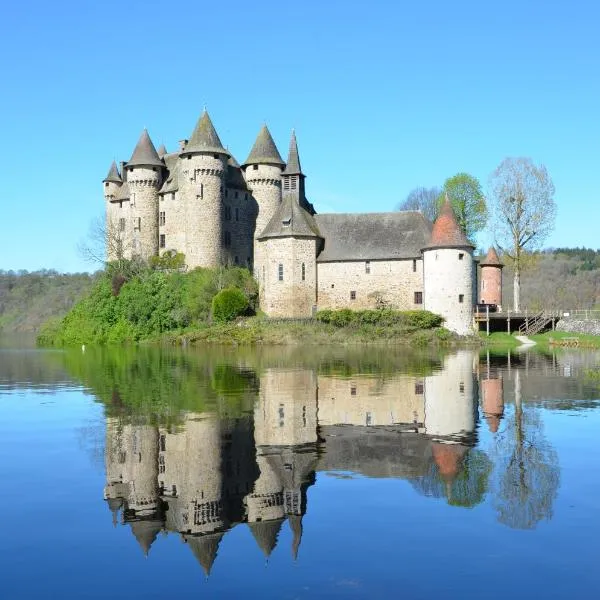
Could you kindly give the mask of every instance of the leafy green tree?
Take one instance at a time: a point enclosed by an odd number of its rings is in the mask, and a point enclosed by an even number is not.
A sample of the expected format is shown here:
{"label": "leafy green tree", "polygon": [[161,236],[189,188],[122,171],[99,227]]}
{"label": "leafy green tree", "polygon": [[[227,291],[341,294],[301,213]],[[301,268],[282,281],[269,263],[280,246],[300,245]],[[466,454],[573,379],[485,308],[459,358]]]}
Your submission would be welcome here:
{"label": "leafy green tree", "polygon": [[466,173],[459,173],[445,180],[442,192],[438,198],[438,207],[442,204],[447,196],[451,203],[459,224],[470,242],[475,244],[475,235],[486,227],[488,215],[486,200],[479,181],[474,177]]}
{"label": "leafy green tree", "polygon": [[249,305],[248,299],[244,293],[238,288],[226,288],[215,295],[212,301],[212,315],[215,320],[219,322],[227,322],[245,314],[247,312]]}

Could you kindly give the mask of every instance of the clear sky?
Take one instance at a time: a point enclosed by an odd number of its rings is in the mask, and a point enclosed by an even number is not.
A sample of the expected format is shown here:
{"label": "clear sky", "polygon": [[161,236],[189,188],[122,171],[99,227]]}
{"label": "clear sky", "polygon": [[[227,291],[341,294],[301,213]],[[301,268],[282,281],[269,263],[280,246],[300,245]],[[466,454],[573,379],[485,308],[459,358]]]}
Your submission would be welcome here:
{"label": "clear sky", "polygon": [[0,268],[53,268],[63,271],[90,270],[76,251],[93,218],[103,212],[102,183],[113,158],[127,161],[144,126],[157,146],[162,142],[172,151],[180,138],[189,137],[205,104],[221,138],[240,163],[246,158],[261,124],[266,121],[285,158],[291,127],[296,129],[308,194],[318,212],[390,211],[413,187],[438,185],[458,171],[470,172],[486,187],[489,175],[505,156],[526,156],[546,165],[555,184],[558,213],[556,228],[546,245],[599,247],[600,93],[600,3],[595,0],[420,1],[334,0],[188,2],[57,0],[5,3],[0,21],[1,92],[0,97],[0,153],[4,174],[1,191],[3,248]]}

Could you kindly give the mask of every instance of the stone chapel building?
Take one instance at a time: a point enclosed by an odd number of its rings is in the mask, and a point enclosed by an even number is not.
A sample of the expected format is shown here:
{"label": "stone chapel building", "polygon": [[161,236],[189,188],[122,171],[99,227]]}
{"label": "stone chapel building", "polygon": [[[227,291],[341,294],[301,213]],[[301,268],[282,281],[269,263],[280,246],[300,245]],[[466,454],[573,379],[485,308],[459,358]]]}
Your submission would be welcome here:
{"label": "stone chapel building", "polygon": [[[260,308],[270,317],[303,318],[323,309],[388,307],[401,310],[426,309],[444,316],[446,327],[462,335],[473,332],[473,306],[476,299],[476,265],[472,246],[461,231],[449,202],[445,203],[434,225],[420,211],[349,214],[318,214],[307,198],[296,138],[292,131],[287,162],[284,162],[266,125],[262,127],[245,162],[241,166],[223,145],[207,112],[203,112],[189,140],[181,140],[179,150],[168,153],[163,145],[157,150],[144,129],[129,161],[121,163],[120,170],[114,161],[103,183],[109,239],[107,251],[109,261],[120,254],[126,258],[136,255],[145,259],[170,251],[183,252],[188,268],[238,265],[250,268],[259,284]],[[497,297],[501,265],[488,260],[486,285],[493,286]]]}

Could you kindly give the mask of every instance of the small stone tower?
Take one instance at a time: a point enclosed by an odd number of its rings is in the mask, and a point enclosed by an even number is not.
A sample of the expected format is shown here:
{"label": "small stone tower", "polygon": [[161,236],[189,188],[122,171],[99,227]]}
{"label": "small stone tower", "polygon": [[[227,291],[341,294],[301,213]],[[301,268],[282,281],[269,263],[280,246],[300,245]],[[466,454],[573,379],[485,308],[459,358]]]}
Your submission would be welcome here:
{"label": "small stone tower", "polygon": [[281,173],[285,165],[282,159],[268,128],[265,124],[261,129],[246,161],[243,166],[247,185],[258,204],[258,213],[254,233],[255,271],[261,270],[256,255],[258,244],[256,240],[260,236],[281,203]]}
{"label": "small stone tower", "polygon": [[144,129],[136,146],[131,158],[126,165],[128,183],[130,195],[130,214],[132,221],[132,238],[131,242],[132,254],[147,260],[158,253],[159,242],[158,235],[158,192],[162,183],[164,163],[159,157],[146,129]]}
{"label": "small stone tower", "polygon": [[502,298],[502,270],[504,265],[500,260],[494,246],[490,247],[485,259],[480,262],[481,274],[481,281],[479,298],[479,302],[485,304],[492,304],[497,305],[501,310]]}
{"label": "small stone tower", "polygon": [[121,221],[122,216],[120,208],[122,204],[118,202],[119,193],[123,185],[123,181],[119,172],[115,161],[114,160],[106,177],[103,181],[103,186],[105,202],[105,212],[107,236],[110,235],[112,239],[106,239],[106,245],[107,261],[115,260],[117,252],[112,233],[114,232],[118,236],[116,242],[121,244],[121,249],[125,243],[126,229],[126,219]]}
{"label": "small stone tower", "polygon": [[260,288],[261,309],[269,316],[298,318],[311,316],[316,308],[316,289],[317,284],[316,257],[322,243],[322,239],[317,225],[304,194],[304,175],[301,170],[295,134],[292,133],[288,163],[282,174],[283,198],[275,213],[259,237],[259,254],[262,264],[258,273]]}
{"label": "small stone tower", "polygon": [[104,187],[104,197],[107,202],[114,200],[123,182],[119,172],[115,161],[113,161],[108,173],[103,181]]}
{"label": "small stone tower", "polygon": [[186,199],[185,221],[182,225],[185,229],[185,254],[188,267],[217,267],[223,263],[223,246],[226,242],[223,235],[225,177],[227,172],[229,153],[223,146],[206,110],[204,110],[188,142],[180,155],[180,171],[182,175],[180,182],[181,195]]}
{"label": "small stone tower", "polygon": [[473,334],[473,307],[474,273],[473,246],[466,238],[458,223],[450,202],[447,197],[434,224],[429,244],[423,250],[424,308],[445,318],[445,327],[461,335]]}

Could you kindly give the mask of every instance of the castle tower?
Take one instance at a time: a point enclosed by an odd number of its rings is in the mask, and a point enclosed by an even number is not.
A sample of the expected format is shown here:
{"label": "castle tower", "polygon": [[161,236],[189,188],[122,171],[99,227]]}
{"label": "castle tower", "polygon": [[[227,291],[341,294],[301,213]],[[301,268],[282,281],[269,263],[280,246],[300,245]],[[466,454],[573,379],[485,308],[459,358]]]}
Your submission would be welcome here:
{"label": "castle tower", "polygon": [[288,163],[282,174],[283,187],[282,200],[271,219],[259,237],[259,253],[262,263],[258,276],[261,292],[260,298],[262,310],[269,316],[294,317],[310,317],[316,309],[317,278],[316,271],[316,257],[322,243],[322,238],[312,212],[310,204],[306,201],[304,190],[304,175],[301,170],[295,134],[292,133]]}
{"label": "castle tower", "polygon": [[255,276],[261,285],[260,274],[263,262],[260,256],[261,247],[257,240],[274,214],[281,202],[281,173],[285,165],[283,161],[267,126],[263,125],[258,135],[246,161],[242,167],[244,171],[247,185],[256,201],[258,208],[254,230],[254,270]]}
{"label": "castle tower", "polygon": [[162,182],[164,163],[159,157],[146,129],[144,129],[133,153],[126,166],[130,198],[129,203],[132,222],[132,254],[140,256],[145,260],[158,254],[159,243],[158,232],[158,192]]}
{"label": "castle tower", "polygon": [[229,153],[223,146],[206,110],[202,114],[188,142],[180,154],[180,189],[185,208],[185,222],[181,224],[185,229],[185,252],[187,267],[217,267],[223,263],[223,246],[229,243],[223,234],[225,179]]}
{"label": "castle tower", "polygon": [[473,299],[474,267],[473,252],[474,248],[466,238],[457,221],[447,196],[439,215],[434,224],[429,244],[422,249],[424,280],[424,309],[443,316],[446,328],[460,335],[473,334]]}
{"label": "castle tower", "polygon": [[114,244],[121,242],[121,247],[123,247],[125,242],[127,218],[123,216],[127,214],[122,208],[123,204],[119,199],[121,196],[123,182],[115,161],[113,161],[108,173],[103,182],[103,188],[105,204],[106,232],[113,237],[115,233],[117,239],[107,239],[106,249],[107,253],[107,260],[110,261],[117,258],[118,249]]}
{"label": "castle tower", "polygon": [[111,166],[107,175],[103,181],[104,187],[104,197],[107,202],[115,199],[120,187],[124,183],[118,170],[116,162],[113,160]]}
{"label": "castle tower", "polygon": [[494,304],[501,308],[502,300],[502,272],[503,266],[494,247],[490,247],[485,259],[480,262],[481,274],[481,281],[479,297],[479,302],[483,304]]}

